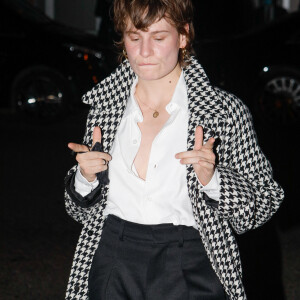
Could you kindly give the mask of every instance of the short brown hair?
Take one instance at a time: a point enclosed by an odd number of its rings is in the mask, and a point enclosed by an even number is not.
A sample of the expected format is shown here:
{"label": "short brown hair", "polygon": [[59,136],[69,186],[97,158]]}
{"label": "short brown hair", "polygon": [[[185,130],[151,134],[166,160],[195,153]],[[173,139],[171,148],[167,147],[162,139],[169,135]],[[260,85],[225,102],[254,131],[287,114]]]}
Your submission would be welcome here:
{"label": "short brown hair", "polygon": [[[193,53],[192,43],[194,39],[193,13],[193,6],[191,0],[114,0],[114,19],[115,31],[121,35],[121,40],[115,44],[120,48],[121,52],[124,48],[123,35],[126,29],[128,19],[130,19],[137,30],[146,30],[152,24],[164,18],[177,29],[178,33],[186,36],[187,42],[185,49],[186,51],[186,57],[189,57],[191,53]],[[184,56],[180,50],[178,60],[181,66],[188,65],[184,60]],[[189,23],[189,31],[187,32],[185,25]]]}

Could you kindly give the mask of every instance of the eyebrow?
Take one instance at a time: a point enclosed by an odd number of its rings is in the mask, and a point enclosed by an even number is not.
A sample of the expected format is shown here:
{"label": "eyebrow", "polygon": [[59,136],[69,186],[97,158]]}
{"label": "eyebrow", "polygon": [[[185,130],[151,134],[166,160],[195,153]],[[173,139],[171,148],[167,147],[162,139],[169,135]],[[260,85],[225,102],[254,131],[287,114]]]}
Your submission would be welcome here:
{"label": "eyebrow", "polygon": [[[167,33],[170,31],[164,30],[159,30],[161,31],[156,31],[150,32],[150,34],[154,35],[156,34],[163,33]],[[127,34],[139,34],[138,31],[129,30],[124,32]]]}

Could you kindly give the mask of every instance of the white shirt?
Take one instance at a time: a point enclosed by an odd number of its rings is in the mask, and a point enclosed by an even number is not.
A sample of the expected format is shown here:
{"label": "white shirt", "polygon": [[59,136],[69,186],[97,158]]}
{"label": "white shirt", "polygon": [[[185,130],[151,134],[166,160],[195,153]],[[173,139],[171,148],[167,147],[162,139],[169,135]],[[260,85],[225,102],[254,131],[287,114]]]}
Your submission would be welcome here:
{"label": "white shirt", "polygon": [[[166,111],[171,115],[152,143],[147,172],[145,181],[139,177],[134,165],[134,160],[141,143],[141,133],[137,123],[143,121],[142,113],[134,97],[136,85],[139,79],[134,81],[123,118],[117,131],[111,151],[112,159],[109,164],[109,171],[110,187],[104,215],[113,214],[125,220],[142,224],[151,224],[172,223],[176,225],[197,226],[193,215],[191,203],[188,194],[186,174],[186,165],[182,165],[175,157],[176,153],[187,151],[188,117],[188,106],[187,89],[182,71],[170,103],[166,107]],[[82,176],[78,168],[75,179],[75,190],[83,196],[91,192],[98,184],[97,178],[92,184]],[[219,200],[220,195],[219,176],[216,168],[213,178],[205,187],[201,186],[200,190],[205,192],[212,199]]]}

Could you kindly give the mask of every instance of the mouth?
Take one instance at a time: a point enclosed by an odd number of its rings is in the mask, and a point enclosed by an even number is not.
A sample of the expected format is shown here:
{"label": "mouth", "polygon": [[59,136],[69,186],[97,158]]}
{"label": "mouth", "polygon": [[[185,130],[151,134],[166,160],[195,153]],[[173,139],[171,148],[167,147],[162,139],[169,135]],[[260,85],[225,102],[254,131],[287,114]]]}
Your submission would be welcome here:
{"label": "mouth", "polygon": [[157,64],[151,63],[138,63],[138,66],[142,67],[145,66],[154,66]]}

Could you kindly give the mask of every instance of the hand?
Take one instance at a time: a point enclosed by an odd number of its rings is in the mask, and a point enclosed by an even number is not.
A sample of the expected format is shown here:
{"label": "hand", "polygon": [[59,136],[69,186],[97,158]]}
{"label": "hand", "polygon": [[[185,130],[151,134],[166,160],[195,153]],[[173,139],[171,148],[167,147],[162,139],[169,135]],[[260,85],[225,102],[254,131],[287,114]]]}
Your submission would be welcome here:
{"label": "hand", "polygon": [[195,133],[195,138],[194,149],[191,151],[182,152],[175,155],[176,159],[180,159],[180,163],[185,164],[192,164],[195,172],[200,182],[204,186],[209,183],[214,174],[216,157],[213,151],[213,147],[214,145],[215,139],[211,137],[203,146],[203,129],[201,126],[197,126]]}
{"label": "hand", "polygon": [[[69,143],[68,146],[70,149],[77,153],[76,159],[79,164],[81,173],[90,183],[96,179],[96,174],[103,171],[107,169],[107,163],[111,160],[111,156],[107,153],[94,151],[90,151],[88,147],[84,145],[73,143]],[[100,128],[95,126],[93,133],[93,145],[97,142],[101,142],[102,137]]]}

